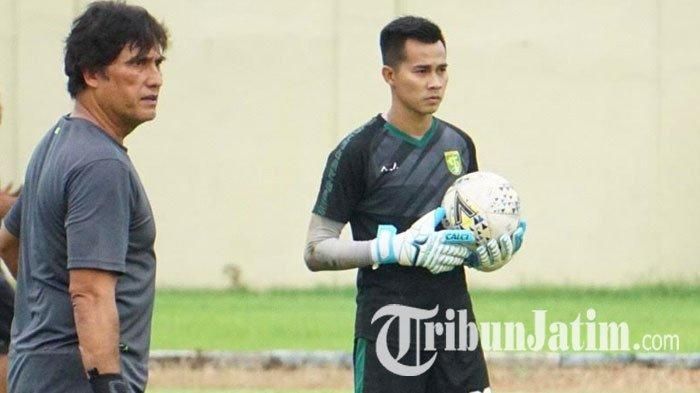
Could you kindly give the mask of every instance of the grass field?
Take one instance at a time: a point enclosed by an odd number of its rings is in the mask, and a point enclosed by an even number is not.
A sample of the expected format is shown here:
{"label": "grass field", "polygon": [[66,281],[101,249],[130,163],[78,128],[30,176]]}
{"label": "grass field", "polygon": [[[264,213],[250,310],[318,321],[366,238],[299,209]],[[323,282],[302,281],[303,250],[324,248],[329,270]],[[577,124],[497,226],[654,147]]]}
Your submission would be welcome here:
{"label": "grass field", "polygon": [[[159,290],[156,300],[152,341],[154,349],[187,349],[252,351],[273,349],[330,350],[351,351],[355,304],[353,288],[334,289],[253,291]],[[532,309],[547,309],[547,321],[571,322],[580,314],[584,322],[586,310],[593,307],[597,312],[596,321],[626,322],[630,329],[630,344],[639,341],[644,334],[672,334],[680,336],[681,352],[700,352],[700,295],[700,286],[675,285],[671,286],[643,286],[620,290],[569,288],[524,288],[509,290],[477,290],[471,292],[476,314],[480,322],[512,321],[525,323],[527,331],[531,331],[533,323]],[[494,386],[504,393],[592,393],[602,391],[614,393],[665,392],[688,393],[700,390],[700,372],[689,370],[657,369],[630,367],[613,370],[564,369],[560,368],[523,370],[496,367],[491,369]],[[174,369],[154,371],[150,393],[347,393],[351,391],[352,370],[345,370],[331,377],[324,372],[307,370],[253,371],[248,375],[243,371]],[[337,382],[314,385],[310,380],[319,379]]]}
{"label": "grass field", "polygon": [[[252,350],[283,349],[317,350],[322,349],[351,351],[355,308],[353,288],[337,289],[291,290],[275,290],[262,292],[197,290],[160,290],[157,295],[154,317],[152,349]],[[547,321],[571,322],[580,314],[584,322],[586,310],[593,307],[597,313],[596,321],[626,322],[630,329],[630,343],[639,342],[644,334],[672,334],[680,336],[680,352],[700,352],[700,336],[697,328],[700,324],[700,286],[688,285],[643,286],[617,290],[606,289],[558,288],[525,288],[510,290],[477,290],[472,292],[474,308],[479,322],[514,321],[524,322],[529,332],[533,324],[532,309],[547,309]]]}

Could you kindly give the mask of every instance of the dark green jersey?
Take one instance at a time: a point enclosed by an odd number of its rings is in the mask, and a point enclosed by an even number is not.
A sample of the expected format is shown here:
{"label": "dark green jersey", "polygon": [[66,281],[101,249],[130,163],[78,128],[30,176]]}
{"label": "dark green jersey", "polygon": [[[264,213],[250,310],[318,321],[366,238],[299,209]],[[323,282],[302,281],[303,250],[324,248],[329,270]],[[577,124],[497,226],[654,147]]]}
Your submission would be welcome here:
{"label": "dark green jersey", "polygon": [[[421,216],[439,206],[448,187],[460,176],[477,170],[475,147],[470,137],[452,125],[435,118],[429,131],[420,139],[413,138],[395,128],[378,115],[342,140],[336,149],[329,155],[313,213],[343,223],[350,222],[354,240],[370,240],[376,237],[377,226],[381,224],[393,224],[400,234]],[[392,304],[431,309],[439,304],[442,316],[444,308],[463,309],[471,306],[466,291],[464,269],[458,268],[443,274],[433,275],[427,269],[388,265],[375,269],[369,268],[358,269],[357,284],[358,290],[356,324],[356,336],[375,339],[379,326],[371,326],[372,315],[381,307]]]}

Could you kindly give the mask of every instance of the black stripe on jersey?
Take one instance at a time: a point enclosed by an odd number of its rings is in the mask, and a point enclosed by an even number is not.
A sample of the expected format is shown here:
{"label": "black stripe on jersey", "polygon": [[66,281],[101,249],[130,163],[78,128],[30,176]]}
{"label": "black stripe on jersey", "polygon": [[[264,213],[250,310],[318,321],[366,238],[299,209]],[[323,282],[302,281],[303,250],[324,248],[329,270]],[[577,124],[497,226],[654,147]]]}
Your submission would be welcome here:
{"label": "black stripe on jersey", "polygon": [[[404,162],[406,158],[410,156],[415,149],[415,147],[406,142],[402,141],[401,143],[396,144],[396,148],[389,157],[384,159],[387,162],[378,163],[380,166],[384,164],[390,165],[395,162],[398,163]],[[372,153],[373,153],[382,146],[387,139],[397,138],[387,132],[384,132],[382,138],[377,138],[378,142],[373,144],[372,149]],[[383,178],[380,176],[378,177],[370,177],[368,184],[368,189],[370,189],[376,185]]]}
{"label": "black stripe on jersey", "polygon": [[[435,144],[437,144],[440,139],[442,129],[439,129],[433,136],[432,138],[426,146],[422,148],[421,152],[414,164],[410,169],[409,173],[414,173],[417,169],[421,167],[423,160],[427,155],[432,153],[432,149]],[[412,179],[408,176],[402,185],[404,185]],[[431,174],[436,170],[434,168],[430,170]],[[428,175],[425,179],[429,179]]]}
{"label": "black stripe on jersey", "polygon": [[388,161],[389,163],[394,162],[401,163],[405,161],[411,154],[416,148],[407,143],[402,143],[395,153],[392,155]]}
{"label": "black stripe on jersey", "polygon": [[[402,207],[401,211],[405,211],[407,216],[418,216],[425,205],[430,199],[434,197],[434,193],[435,189],[432,187],[425,187],[421,189],[420,193],[409,199],[406,204]],[[429,171],[424,171],[427,173],[422,180],[423,185],[426,182],[440,170],[445,163],[437,162],[435,166]],[[439,181],[442,185],[445,180],[444,178]],[[451,177],[449,173],[447,173],[446,177]]]}
{"label": "black stripe on jersey", "polygon": [[[408,214],[412,216],[419,216],[422,212],[420,209],[424,207],[431,199],[437,197],[429,188],[420,196],[420,198],[414,199],[415,203],[411,206],[411,210],[407,211]],[[453,179],[452,175],[447,171],[440,180],[439,184],[443,185],[447,183],[451,183]],[[438,204],[442,201],[443,195],[438,195]],[[436,169],[440,168],[440,164]]]}
{"label": "black stripe on jersey", "polygon": [[[383,127],[378,130],[381,136],[373,140],[370,146],[370,154],[374,154],[380,147],[385,145],[388,139],[393,139],[394,137],[387,132],[383,132]],[[401,144],[391,145],[395,148],[391,153],[389,159],[396,159],[396,156],[401,149],[405,145]]]}

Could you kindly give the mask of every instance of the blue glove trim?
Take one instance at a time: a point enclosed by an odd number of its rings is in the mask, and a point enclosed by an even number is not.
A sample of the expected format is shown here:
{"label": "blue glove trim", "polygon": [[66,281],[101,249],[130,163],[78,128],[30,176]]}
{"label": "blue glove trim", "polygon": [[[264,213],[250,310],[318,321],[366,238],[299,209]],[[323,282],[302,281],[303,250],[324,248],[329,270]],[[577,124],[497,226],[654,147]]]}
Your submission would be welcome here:
{"label": "blue glove trim", "polygon": [[474,243],[475,239],[473,233],[469,230],[444,230],[443,244],[458,245],[470,245]]}
{"label": "blue glove trim", "polygon": [[435,228],[440,224],[441,224],[444,218],[445,218],[446,212],[444,208],[443,207],[439,207],[434,210],[434,223],[433,228]]}
{"label": "blue glove trim", "polygon": [[524,234],[527,228],[527,224],[525,220],[520,220],[517,228],[514,232],[512,236],[513,248],[513,255],[521,248],[523,242]]}
{"label": "blue glove trim", "polygon": [[[397,263],[398,259],[394,252],[393,245],[393,240],[398,230],[392,225],[379,225],[377,229],[377,240],[375,244],[376,249],[375,251],[377,258],[377,262],[380,264],[384,264]],[[387,255],[382,255],[382,246],[386,246],[388,249]]]}

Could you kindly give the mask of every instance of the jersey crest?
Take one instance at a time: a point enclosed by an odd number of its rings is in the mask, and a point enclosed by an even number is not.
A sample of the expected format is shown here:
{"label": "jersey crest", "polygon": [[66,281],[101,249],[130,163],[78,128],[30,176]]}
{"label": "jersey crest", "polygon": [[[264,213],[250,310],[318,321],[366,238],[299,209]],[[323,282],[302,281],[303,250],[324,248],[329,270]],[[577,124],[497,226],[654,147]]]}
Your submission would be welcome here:
{"label": "jersey crest", "polygon": [[445,161],[446,165],[450,173],[456,176],[460,175],[463,171],[463,167],[462,163],[461,158],[458,151],[444,151]]}

